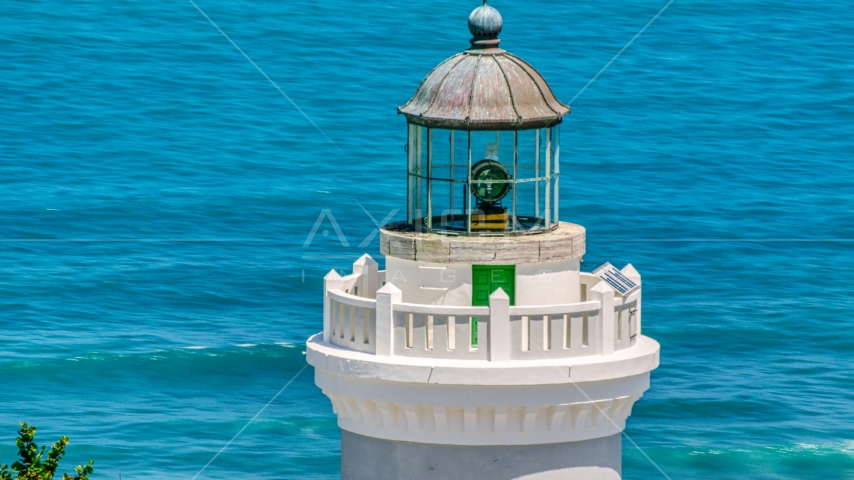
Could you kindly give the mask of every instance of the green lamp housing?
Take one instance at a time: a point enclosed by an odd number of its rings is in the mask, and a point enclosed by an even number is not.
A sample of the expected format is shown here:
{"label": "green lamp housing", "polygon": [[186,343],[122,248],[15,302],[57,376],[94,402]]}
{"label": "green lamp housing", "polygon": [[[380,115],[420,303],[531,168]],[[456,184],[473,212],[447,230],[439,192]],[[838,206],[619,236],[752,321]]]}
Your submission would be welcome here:
{"label": "green lamp housing", "polygon": [[471,170],[472,186],[472,194],[479,200],[485,204],[491,205],[497,203],[507,195],[511,187],[510,181],[511,176],[507,169],[497,161],[488,159],[484,159],[473,165]]}

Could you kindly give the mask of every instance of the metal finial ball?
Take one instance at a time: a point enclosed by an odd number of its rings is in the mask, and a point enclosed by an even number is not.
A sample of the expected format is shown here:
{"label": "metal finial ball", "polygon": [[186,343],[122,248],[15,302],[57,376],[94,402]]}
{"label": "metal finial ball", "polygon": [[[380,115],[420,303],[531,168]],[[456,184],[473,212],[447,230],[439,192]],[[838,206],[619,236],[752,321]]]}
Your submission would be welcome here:
{"label": "metal finial ball", "polygon": [[499,12],[494,8],[489,6],[485,0],[483,5],[475,9],[470,15],[468,22],[470,31],[476,39],[483,39],[496,38],[503,28],[503,20]]}

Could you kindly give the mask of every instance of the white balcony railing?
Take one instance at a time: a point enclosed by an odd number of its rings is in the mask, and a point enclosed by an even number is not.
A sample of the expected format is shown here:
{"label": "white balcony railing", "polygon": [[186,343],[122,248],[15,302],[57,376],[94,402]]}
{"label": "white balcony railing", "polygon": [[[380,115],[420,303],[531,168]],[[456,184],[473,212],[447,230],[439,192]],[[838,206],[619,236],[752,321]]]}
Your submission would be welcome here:
{"label": "white balcony railing", "polygon": [[[385,285],[385,272],[377,270],[377,263],[366,254],[355,263],[353,273],[343,277],[332,271],[325,277],[324,340],[340,347],[376,355],[444,359],[506,361],[563,358],[610,354],[633,345],[640,332],[641,290],[623,298],[592,274],[581,273],[581,302],[561,305],[531,306],[509,306],[509,298],[499,291],[490,296],[490,305],[481,307],[433,305],[404,303],[400,291],[392,285]],[[622,271],[640,284],[640,276],[629,264]]]}

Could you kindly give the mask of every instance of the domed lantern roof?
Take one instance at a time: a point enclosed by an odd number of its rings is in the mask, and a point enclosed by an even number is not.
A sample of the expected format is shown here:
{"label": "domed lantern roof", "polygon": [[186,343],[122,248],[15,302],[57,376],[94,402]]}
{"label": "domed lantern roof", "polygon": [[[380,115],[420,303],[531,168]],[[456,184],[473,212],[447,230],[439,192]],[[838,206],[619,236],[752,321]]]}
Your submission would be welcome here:
{"label": "domed lantern roof", "polygon": [[397,110],[412,123],[426,127],[468,130],[518,130],[547,127],[559,124],[563,116],[569,113],[570,108],[558,101],[546,81],[530,64],[498,47],[498,36],[504,24],[500,13],[484,1],[483,5],[474,10],[469,18],[469,28],[473,36],[470,48],[442,62],[427,75],[410,101]]}

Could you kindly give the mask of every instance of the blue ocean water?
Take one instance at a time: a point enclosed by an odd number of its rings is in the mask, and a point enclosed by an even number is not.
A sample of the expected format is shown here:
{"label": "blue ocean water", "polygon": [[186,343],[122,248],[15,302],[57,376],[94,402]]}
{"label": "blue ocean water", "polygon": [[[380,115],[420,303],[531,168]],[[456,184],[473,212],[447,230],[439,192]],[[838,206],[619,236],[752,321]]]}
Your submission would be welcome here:
{"label": "blue ocean water", "polygon": [[[0,377],[0,462],[12,462],[18,421],[38,425],[43,443],[71,436],[65,467],[95,459],[96,478],[190,479],[305,365],[304,339],[321,329],[321,277],[331,268],[344,269],[365,251],[379,258],[377,237],[360,247],[380,219],[405,205],[404,166],[405,121],[395,113],[434,65],[467,46],[466,17],[479,2],[195,1],[299,107],[305,117],[187,1],[4,0],[0,5]],[[854,479],[853,272],[854,266],[854,4],[848,2],[710,1],[676,0],[574,103],[562,131],[561,216],[588,229],[587,271],[602,262],[633,263],[644,278],[644,331],[662,344],[661,367],[652,374],[652,387],[636,406],[626,432],[651,460],[624,440],[624,474],[627,479],[664,478],[652,461],[672,479]],[[568,101],[665,5],[666,1],[562,2],[494,0],[505,19],[502,46],[538,67],[561,100]],[[329,403],[316,387],[309,367],[198,478],[337,478],[339,433]],[[331,211],[349,242],[346,248],[333,230],[306,240],[323,209]]]}

